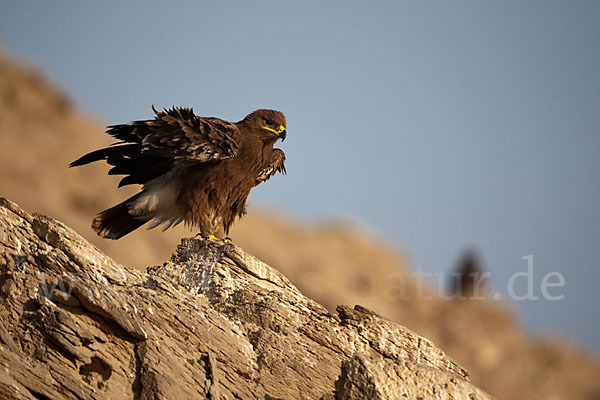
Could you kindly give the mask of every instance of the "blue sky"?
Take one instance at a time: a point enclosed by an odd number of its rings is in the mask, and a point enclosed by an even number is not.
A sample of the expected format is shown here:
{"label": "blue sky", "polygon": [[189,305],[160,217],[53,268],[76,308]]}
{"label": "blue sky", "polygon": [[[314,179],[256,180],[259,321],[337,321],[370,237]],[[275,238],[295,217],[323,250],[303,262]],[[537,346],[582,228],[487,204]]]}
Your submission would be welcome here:
{"label": "blue sky", "polygon": [[364,222],[408,252],[412,264],[432,272],[448,272],[466,248],[475,248],[492,274],[493,288],[505,298],[510,275],[528,268],[524,256],[534,254],[534,283],[537,296],[544,275],[555,270],[565,276],[565,287],[552,289],[566,299],[512,302],[526,327],[533,332],[557,332],[600,352],[599,312],[600,234],[600,2],[518,1],[260,2],[158,2],[154,1],[51,2],[3,2],[0,17],[0,42],[14,55],[38,65],[63,86],[80,107],[108,124],[152,117],[150,106],[192,105],[199,114],[238,120],[256,108],[278,108],[288,116],[288,138],[283,145],[288,158],[288,176],[270,181],[253,192],[250,203],[271,207],[304,219],[340,218]]}

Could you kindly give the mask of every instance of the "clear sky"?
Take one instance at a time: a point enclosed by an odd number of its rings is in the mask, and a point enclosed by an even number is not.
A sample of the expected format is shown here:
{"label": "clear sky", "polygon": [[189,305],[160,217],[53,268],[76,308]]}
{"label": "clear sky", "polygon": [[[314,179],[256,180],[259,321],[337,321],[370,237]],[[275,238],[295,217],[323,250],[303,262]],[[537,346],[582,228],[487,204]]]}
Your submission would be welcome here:
{"label": "clear sky", "polygon": [[[278,108],[288,116],[288,138],[283,145],[288,157],[288,177],[274,179],[252,192],[250,203],[273,207],[303,219],[340,218],[362,221],[407,251],[412,264],[430,272],[448,272],[466,248],[475,248],[492,274],[492,286],[505,300],[511,274],[528,269],[524,256],[534,254],[533,282],[538,301],[509,301],[531,332],[558,332],[600,353],[600,295],[596,284],[600,276],[600,1],[319,1],[221,2],[95,1],[2,1],[0,8],[0,41],[12,54],[38,65],[66,90],[81,108],[109,124],[152,117],[150,106],[192,105],[198,114],[238,120],[256,108]],[[563,274],[566,286],[549,290],[552,295],[566,295],[562,301],[547,301],[540,296],[542,277],[553,271]],[[524,281],[518,280],[517,293],[526,291]]]}

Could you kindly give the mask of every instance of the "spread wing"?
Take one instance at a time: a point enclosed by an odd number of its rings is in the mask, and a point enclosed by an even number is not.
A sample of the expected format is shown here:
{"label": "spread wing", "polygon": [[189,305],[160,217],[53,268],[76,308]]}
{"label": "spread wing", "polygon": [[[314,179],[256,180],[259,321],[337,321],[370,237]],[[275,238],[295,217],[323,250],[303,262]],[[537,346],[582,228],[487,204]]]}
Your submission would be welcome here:
{"label": "spread wing", "polygon": [[123,125],[110,126],[106,133],[124,142],[141,144],[143,151],[161,150],[165,155],[169,155],[176,159],[203,162],[227,159],[234,157],[239,147],[239,132],[235,124],[216,118],[207,118],[196,116],[191,108],[173,108],[159,112],[152,106],[156,116],[154,120],[138,121]]}
{"label": "spread wing", "polygon": [[275,148],[273,151],[270,163],[263,169],[257,178],[255,186],[269,179],[277,172],[284,174],[286,174],[286,169],[284,164],[285,160],[285,153],[281,149]]}
{"label": "spread wing", "polygon": [[70,167],[83,165],[100,160],[105,160],[114,167],[109,170],[110,175],[122,174],[128,175],[121,180],[119,186],[130,184],[142,184],[167,172],[176,164],[213,162],[232,158],[237,154],[241,140],[239,131],[235,124],[216,118],[206,118],[195,115],[192,109],[175,107],[159,112],[152,108],[156,115],[154,120],[133,121],[127,124],[109,126],[107,133],[119,140],[115,145],[89,153],[71,163]]}

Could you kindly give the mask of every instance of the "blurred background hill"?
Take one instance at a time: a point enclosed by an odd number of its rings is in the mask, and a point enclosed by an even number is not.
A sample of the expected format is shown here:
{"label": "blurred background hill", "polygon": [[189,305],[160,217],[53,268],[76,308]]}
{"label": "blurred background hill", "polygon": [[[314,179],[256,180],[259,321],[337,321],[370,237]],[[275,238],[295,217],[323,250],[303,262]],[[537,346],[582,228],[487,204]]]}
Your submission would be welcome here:
{"label": "blurred background hill", "polygon": [[[558,337],[534,337],[523,333],[512,312],[502,303],[480,300],[476,301],[444,300],[437,289],[429,286],[421,288],[415,278],[413,269],[402,252],[365,226],[341,221],[326,221],[322,223],[304,223],[274,212],[253,207],[249,215],[236,225],[231,236],[235,242],[281,271],[306,294],[333,310],[336,304],[361,304],[428,337],[470,371],[474,383],[501,399],[600,399],[600,365],[598,359]],[[104,124],[74,105],[68,97],[45,77],[43,71],[16,61],[2,50],[0,63],[0,194],[16,202],[29,211],[38,211],[63,221],[120,263],[140,267],[162,263],[173,251],[181,238],[192,233],[182,228],[165,232],[141,230],[118,241],[101,240],[90,230],[90,221],[95,213],[119,201],[127,195],[127,189],[116,190],[117,178],[107,176],[104,164],[68,170],[68,163],[84,153],[112,142],[102,134]],[[478,269],[476,255],[469,255],[459,269],[470,271]]]}

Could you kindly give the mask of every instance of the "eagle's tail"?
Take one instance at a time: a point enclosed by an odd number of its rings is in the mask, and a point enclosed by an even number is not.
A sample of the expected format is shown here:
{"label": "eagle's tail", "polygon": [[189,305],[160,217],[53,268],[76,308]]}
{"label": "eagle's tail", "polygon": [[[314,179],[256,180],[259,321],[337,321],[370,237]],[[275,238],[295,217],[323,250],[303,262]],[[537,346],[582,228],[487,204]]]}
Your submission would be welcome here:
{"label": "eagle's tail", "polygon": [[130,207],[138,198],[143,193],[138,193],[121,203],[99,213],[94,219],[92,223],[92,228],[100,237],[117,240],[138,228],[150,220],[152,216],[135,216],[130,214]]}

